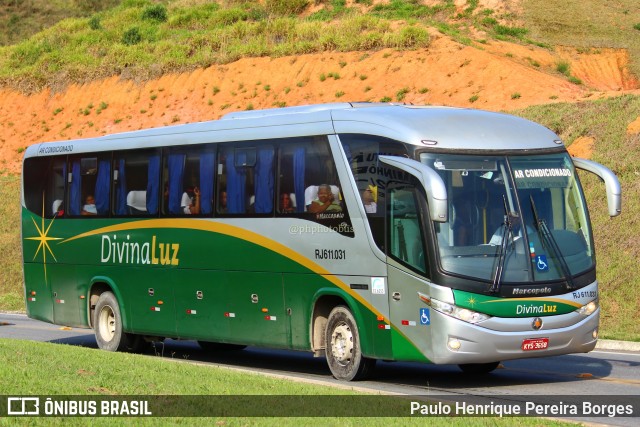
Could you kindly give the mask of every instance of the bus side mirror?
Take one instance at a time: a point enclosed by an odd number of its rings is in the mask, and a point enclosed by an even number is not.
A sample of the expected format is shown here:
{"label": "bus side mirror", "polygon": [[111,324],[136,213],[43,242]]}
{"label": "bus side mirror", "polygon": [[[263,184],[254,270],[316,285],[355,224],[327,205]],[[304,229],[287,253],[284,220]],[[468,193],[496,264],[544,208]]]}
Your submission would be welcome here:
{"label": "bus side mirror", "polygon": [[428,200],[427,199],[431,221],[442,222],[448,221],[448,209],[446,185],[440,176],[430,167],[415,160],[402,157],[383,155],[385,156],[379,156],[379,160],[384,163],[404,171],[414,176],[421,184],[425,190]]}
{"label": "bus side mirror", "polygon": [[618,178],[611,170],[600,164],[592,161],[576,157],[572,157],[575,167],[592,173],[598,176],[604,181],[607,195],[608,208],[608,212],[611,217],[618,216],[621,212],[621,187]]}

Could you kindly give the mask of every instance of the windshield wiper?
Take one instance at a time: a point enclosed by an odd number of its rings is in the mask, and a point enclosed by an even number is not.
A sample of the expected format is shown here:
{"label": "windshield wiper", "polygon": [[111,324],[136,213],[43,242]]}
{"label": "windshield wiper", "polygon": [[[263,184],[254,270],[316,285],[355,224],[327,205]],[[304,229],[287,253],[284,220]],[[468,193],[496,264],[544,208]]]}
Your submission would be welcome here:
{"label": "windshield wiper", "polygon": [[558,245],[556,240],[549,229],[546,221],[538,216],[537,209],[532,195],[530,195],[530,201],[536,227],[546,244],[553,252],[560,265],[562,273],[567,282],[567,288],[570,290],[576,288],[568,265]]}
{"label": "windshield wiper", "polygon": [[504,214],[504,218],[502,234],[502,239],[498,256],[498,264],[494,274],[493,283],[489,290],[494,293],[499,292],[505,263],[507,254],[508,245],[511,239],[512,232],[514,223],[513,220],[518,218],[517,213],[510,212],[507,203],[505,195],[503,195]]}

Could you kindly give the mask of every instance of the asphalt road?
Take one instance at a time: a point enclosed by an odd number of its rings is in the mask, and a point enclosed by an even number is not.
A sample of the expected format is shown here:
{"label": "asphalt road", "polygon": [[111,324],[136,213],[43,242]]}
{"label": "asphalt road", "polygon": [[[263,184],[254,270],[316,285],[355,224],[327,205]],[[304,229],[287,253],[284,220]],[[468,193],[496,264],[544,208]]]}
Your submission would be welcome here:
{"label": "asphalt road", "polygon": [[[379,393],[389,393],[413,396],[449,396],[454,400],[458,398],[484,399],[499,402],[525,402],[532,399],[542,399],[550,406],[560,403],[575,403],[593,400],[595,404],[607,395],[633,398],[636,413],[640,412],[640,347],[628,344],[604,342],[606,347],[628,349],[616,350],[599,349],[591,353],[507,361],[491,374],[485,376],[471,377],[463,374],[457,367],[395,362],[378,362],[373,380],[348,383],[349,388],[355,387]],[[153,343],[145,354],[154,357],[166,357],[216,365],[336,386],[346,386],[344,382],[333,379],[323,358],[314,358],[310,353],[249,347],[242,351],[219,352],[214,354],[205,353],[195,342],[167,340],[163,343]],[[29,319],[25,315],[0,314],[0,338],[7,338],[51,342],[97,348],[92,330],[61,327]],[[638,418],[620,417],[585,417],[572,419],[594,423],[621,426],[638,426]],[[565,417],[546,414],[555,418]]]}

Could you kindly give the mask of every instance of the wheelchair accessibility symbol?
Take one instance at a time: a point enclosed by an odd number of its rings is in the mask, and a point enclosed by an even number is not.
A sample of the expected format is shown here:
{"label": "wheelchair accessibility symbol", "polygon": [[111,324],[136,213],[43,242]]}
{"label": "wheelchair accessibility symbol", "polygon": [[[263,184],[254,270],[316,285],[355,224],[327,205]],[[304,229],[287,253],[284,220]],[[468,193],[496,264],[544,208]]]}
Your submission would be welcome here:
{"label": "wheelchair accessibility symbol", "polygon": [[548,271],[549,269],[546,256],[544,255],[538,255],[536,258],[536,267],[538,271]]}
{"label": "wheelchair accessibility symbol", "polygon": [[425,325],[430,325],[430,312],[428,308],[421,308],[420,311],[420,324]]}

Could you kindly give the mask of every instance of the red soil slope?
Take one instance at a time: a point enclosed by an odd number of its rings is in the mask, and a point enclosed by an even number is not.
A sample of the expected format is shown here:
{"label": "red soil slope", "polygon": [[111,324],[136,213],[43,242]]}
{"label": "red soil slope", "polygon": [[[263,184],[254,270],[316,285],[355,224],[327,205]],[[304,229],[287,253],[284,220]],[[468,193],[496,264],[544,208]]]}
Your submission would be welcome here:
{"label": "red soil slope", "polygon": [[[217,119],[228,112],[253,108],[257,109],[325,102],[392,100],[418,104],[434,104],[496,110],[509,110],[553,102],[570,102],[631,92],[640,93],[638,80],[628,72],[628,54],[625,50],[603,49],[588,54],[564,47],[554,51],[502,42],[494,42],[473,47],[459,44],[444,36],[433,34],[431,47],[415,51],[386,50],[367,52],[329,53],[278,58],[248,58],[223,66],[214,66],[189,73],[170,75],[141,84],[115,77],[79,86],[71,86],[56,94],[48,90],[28,96],[11,90],[0,90],[0,173],[19,173],[23,148],[37,142],[81,138],[151,127]],[[568,61],[573,76],[583,81],[582,85],[573,84],[555,70],[558,61]]]}

